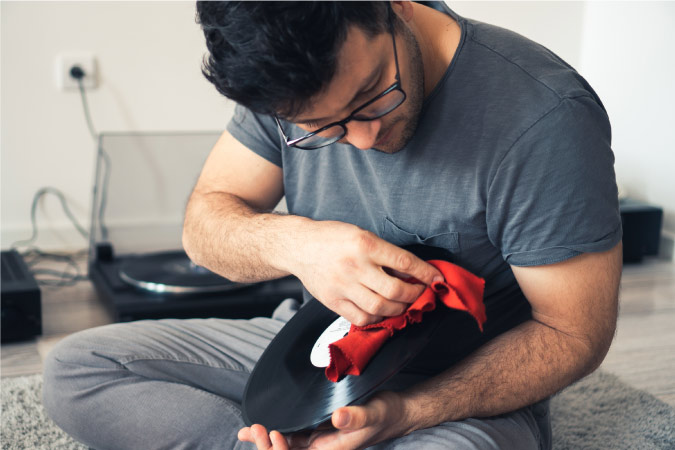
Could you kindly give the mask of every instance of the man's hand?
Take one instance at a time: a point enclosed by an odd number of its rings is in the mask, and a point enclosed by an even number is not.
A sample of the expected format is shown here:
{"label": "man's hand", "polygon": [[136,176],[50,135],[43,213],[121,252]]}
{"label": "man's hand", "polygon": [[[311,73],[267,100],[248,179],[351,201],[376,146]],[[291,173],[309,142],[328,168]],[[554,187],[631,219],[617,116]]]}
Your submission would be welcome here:
{"label": "man's hand", "polygon": [[257,424],[255,424],[250,427],[241,428],[238,434],[238,439],[241,441],[254,443],[258,450],[286,450],[290,449],[289,444],[284,436],[276,430],[272,431],[268,434],[264,426]]}
{"label": "man's hand", "polygon": [[[401,315],[422,293],[426,285],[430,285],[436,278],[443,280],[442,274],[434,267],[409,252],[387,242],[370,232],[353,225],[334,221],[308,221],[300,231],[288,254],[293,256],[288,268],[290,272],[297,276],[310,293],[328,308],[345,318],[353,324],[360,326],[380,321],[384,317]],[[407,283],[401,280],[400,276],[416,278],[425,285]]]}
{"label": "man's hand", "polygon": [[266,429],[261,425],[255,425],[241,429],[238,435],[239,440],[255,443],[259,450],[294,450],[307,449],[336,450],[361,449],[392,438],[402,436],[411,431],[402,398],[394,392],[379,392],[363,406],[352,406],[339,408],[333,413],[331,421],[334,428],[315,431],[308,435],[296,434],[287,438],[277,431],[272,431],[268,434]]}

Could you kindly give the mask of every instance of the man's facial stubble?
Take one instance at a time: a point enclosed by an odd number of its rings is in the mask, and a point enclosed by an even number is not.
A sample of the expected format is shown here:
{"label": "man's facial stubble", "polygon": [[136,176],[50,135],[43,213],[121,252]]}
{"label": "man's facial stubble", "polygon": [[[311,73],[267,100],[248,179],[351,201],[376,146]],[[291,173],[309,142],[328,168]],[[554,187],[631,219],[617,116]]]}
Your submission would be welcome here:
{"label": "man's facial stubble", "polygon": [[[383,137],[393,127],[401,127],[397,134],[389,137],[388,141],[373,150],[391,154],[401,151],[412,138],[417,128],[423,104],[424,88],[424,68],[421,51],[417,40],[412,32],[406,25],[400,27],[406,49],[408,70],[406,71],[408,80],[407,84],[405,80],[406,74],[401,75],[403,87],[406,94],[406,100],[401,106],[405,109],[400,114],[394,117],[385,129],[380,132],[378,139]],[[399,52],[399,63],[403,62]]]}

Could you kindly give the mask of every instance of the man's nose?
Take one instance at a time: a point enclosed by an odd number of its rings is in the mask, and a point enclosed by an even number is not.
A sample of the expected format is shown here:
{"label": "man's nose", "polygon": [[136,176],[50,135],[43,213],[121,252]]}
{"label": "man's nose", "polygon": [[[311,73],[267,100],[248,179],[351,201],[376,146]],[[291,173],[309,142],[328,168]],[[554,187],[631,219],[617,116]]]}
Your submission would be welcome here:
{"label": "man's nose", "polygon": [[373,120],[371,121],[351,121],[345,125],[347,129],[346,140],[352,145],[362,150],[366,150],[371,148],[374,146],[381,128],[382,120]]}

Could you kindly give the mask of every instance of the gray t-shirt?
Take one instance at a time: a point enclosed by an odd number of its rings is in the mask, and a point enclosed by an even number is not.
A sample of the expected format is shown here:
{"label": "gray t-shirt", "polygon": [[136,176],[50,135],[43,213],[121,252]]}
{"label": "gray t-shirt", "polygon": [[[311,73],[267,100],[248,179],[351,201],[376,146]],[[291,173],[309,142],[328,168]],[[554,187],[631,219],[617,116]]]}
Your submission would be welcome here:
{"label": "gray t-shirt", "polygon": [[559,262],[583,253],[609,250],[620,241],[622,234],[612,154],[610,125],[604,107],[591,87],[576,71],[549,50],[513,32],[457,16],[462,29],[461,42],[446,73],[425,102],[417,131],[405,148],[394,154],[361,150],[345,143],[310,151],[286,147],[273,120],[240,107],[226,129],[249,149],[282,168],[288,212],[318,220],[337,220],[358,225],[399,246],[418,244],[443,248],[453,262],[486,279],[488,322],[496,320],[489,307],[499,305],[500,316],[507,310],[505,302],[517,302],[514,296],[523,299],[509,265],[532,266]]}

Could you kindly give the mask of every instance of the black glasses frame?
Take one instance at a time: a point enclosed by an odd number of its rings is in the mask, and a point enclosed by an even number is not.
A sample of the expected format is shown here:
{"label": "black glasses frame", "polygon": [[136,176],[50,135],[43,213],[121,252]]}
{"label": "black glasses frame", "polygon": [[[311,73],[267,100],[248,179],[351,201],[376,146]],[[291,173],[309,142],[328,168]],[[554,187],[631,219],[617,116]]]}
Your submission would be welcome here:
{"label": "black glasses frame", "polygon": [[[392,37],[392,41],[394,50],[394,56],[396,69],[395,82],[383,92],[357,108],[345,119],[328,124],[320,128],[301,137],[290,140],[284,131],[280,121],[275,114],[274,119],[285,141],[288,146],[305,150],[312,150],[333,144],[343,138],[347,133],[346,124],[352,120],[361,121],[370,121],[375,120],[388,114],[397,108],[406,100],[407,96],[401,85],[400,75],[396,44],[391,12],[388,17],[390,33]],[[394,90],[400,91],[403,96],[400,102],[392,108],[379,116],[370,118],[359,118],[355,116],[361,111]],[[341,127],[343,132],[325,143],[312,147],[298,147],[303,141],[320,133],[328,129],[337,126]]]}

